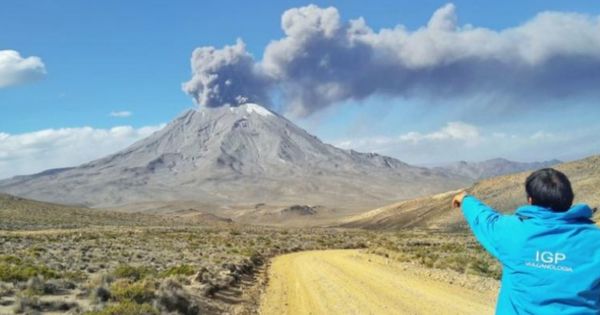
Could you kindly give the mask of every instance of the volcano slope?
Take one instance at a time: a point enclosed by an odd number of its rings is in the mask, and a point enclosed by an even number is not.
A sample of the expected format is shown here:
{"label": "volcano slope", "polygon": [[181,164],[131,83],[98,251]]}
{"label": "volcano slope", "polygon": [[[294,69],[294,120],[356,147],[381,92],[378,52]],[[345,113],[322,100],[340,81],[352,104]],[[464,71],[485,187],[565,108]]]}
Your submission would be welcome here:
{"label": "volcano slope", "polygon": [[43,201],[98,207],[111,207],[144,202],[170,202],[193,201],[205,204],[223,206],[266,203],[287,206],[298,204],[319,205],[347,209],[368,209],[400,199],[412,198],[463,186],[469,180],[463,177],[407,164],[391,157],[340,149],[325,143],[283,117],[256,104],[247,104],[236,107],[205,108],[188,111],[168,124],[165,128],[117,153],[73,168],[50,170],[37,174],[0,181],[0,192]]}
{"label": "volcano slope", "polygon": [[269,285],[261,301],[260,313],[265,315],[286,314],[493,314],[497,289],[479,291],[422,276],[394,262],[390,262],[381,256],[369,255],[356,250],[330,250],[295,253],[278,257],[273,260],[269,274]]}
{"label": "volcano slope", "polygon": [[[354,227],[378,230],[384,229],[395,230],[406,228],[421,228],[451,230],[465,230],[467,226],[459,209],[450,209],[451,198],[459,191],[452,191],[444,193],[396,203],[348,218],[341,225],[345,227]],[[508,214],[526,201],[524,186],[525,179],[530,173],[529,171],[520,173],[485,179],[466,189],[467,192],[476,196],[497,210]],[[583,159],[558,165],[554,167],[563,172],[570,178],[575,194],[575,203],[586,203],[593,208],[600,206],[600,154]],[[594,219],[598,219],[598,212]]]}

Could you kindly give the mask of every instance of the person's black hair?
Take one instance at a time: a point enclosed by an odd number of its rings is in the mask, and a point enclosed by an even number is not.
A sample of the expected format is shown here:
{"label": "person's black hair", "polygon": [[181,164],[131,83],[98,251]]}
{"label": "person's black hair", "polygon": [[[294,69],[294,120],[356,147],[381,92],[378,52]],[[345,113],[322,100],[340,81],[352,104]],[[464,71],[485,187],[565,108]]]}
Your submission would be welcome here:
{"label": "person's black hair", "polygon": [[551,168],[544,168],[536,171],[530,174],[526,180],[525,185],[527,196],[533,200],[531,204],[550,209],[557,212],[562,212],[566,211],[572,206],[574,195],[570,182],[566,175],[561,172]]}

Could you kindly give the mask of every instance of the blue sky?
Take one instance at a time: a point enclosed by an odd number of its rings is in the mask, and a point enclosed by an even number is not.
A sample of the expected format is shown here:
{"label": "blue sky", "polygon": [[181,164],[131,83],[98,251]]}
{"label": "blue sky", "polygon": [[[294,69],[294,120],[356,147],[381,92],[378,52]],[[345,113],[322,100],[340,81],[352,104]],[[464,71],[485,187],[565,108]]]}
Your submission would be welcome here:
{"label": "blue sky", "polygon": [[[259,62],[268,43],[286,36],[281,27],[282,12],[312,3],[322,7],[335,6],[344,22],[362,16],[373,30],[404,25],[409,31],[425,26],[434,12],[445,5],[445,1],[341,1],[91,1],[4,0],[0,12],[0,50],[17,50],[21,58],[38,57],[44,65],[45,75],[0,87],[0,148],[6,150],[4,160],[0,151],[0,177],[76,163],[118,149],[196,105],[191,97],[182,91],[182,84],[190,79],[190,56],[196,47],[232,45],[240,37],[246,45],[246,50]],[[552,104],[547,106],[521,106],[495,111],[493,106],[480,107],[476,98],[462,96],[448,100],[375,94],[362,99],[342,100],[306,115],[285,115],[325,141],[345,147],[382,152],[416,164],[441,163],[459,159],[478,160],[500,156],[522,160],[537,160],[554,158],[571,159],[598,152],[599,143],[592,140],[600,113],[597,97],[532,100]],[[543,11],[578,12],[592,17],[600,15],[600,7],[592,1],[545,1],[454,1],[460,26],[468,24],[496,31],[519,26]],[[132,128],[125,138],[120,138],[103,149],[75,159],[64,157],[78,148],[72,143],[67,143],[61,153],[48,159],[40,149],[21,149],[21,144],[41,131],[88,127],[105,134],[118,125]],[[475,128],[468,141],[475,141],[470,147],[456,146],[456,142],[464,143],[467,138],[455,137],[457,132],[469,132],[471,127]],[[560,146],[577,143],[578,148],[568,153]],[[85,150],[86,138],[81,138],[79,145]],[[49,142],[53,146],[60,146],[59,142]],[[285,105],[275,104],[278,109]]]}

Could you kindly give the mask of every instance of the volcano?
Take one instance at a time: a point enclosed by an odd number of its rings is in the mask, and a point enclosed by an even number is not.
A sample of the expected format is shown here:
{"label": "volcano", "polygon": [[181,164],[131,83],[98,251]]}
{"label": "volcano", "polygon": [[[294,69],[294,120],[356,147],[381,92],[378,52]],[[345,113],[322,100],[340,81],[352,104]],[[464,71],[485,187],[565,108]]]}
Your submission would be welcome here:
{"label": "volcano", "polygon": [[439,171],[409,165],[396,159],[376,154],[345,150],[326,144],[280,115],[256,104],[246,104],[236,107],[225,106],[188,111],[171,122],[163,129],[117,153],[73,168],[54,169],[31,175],[14,177],[0,182],[0,191],[37,200],[94,207],[111,207],[143,202],[195,201],[216,205],[264,203],[285,205],[308,204],[365,209],[395,201],[457,188],[466,184],[465,179]]}

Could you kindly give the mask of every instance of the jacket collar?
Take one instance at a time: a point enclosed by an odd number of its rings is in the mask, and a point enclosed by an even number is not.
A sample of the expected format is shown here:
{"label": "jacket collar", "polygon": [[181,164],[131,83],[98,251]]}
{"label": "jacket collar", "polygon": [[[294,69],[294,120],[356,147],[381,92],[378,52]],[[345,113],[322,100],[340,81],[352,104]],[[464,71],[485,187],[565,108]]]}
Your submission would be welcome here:
{"label": "jacket collar", "polygon": [[585,221],[590,222],[593,214],[592,209],[586,204],[576,204],[568,210],[564,212],[555,212],[550,209],[533,205],[527,205],[519,207],[516,211],[515,214],[522,217],[533,218],[550,221],[566,221],[570,222],[579,221]]}

